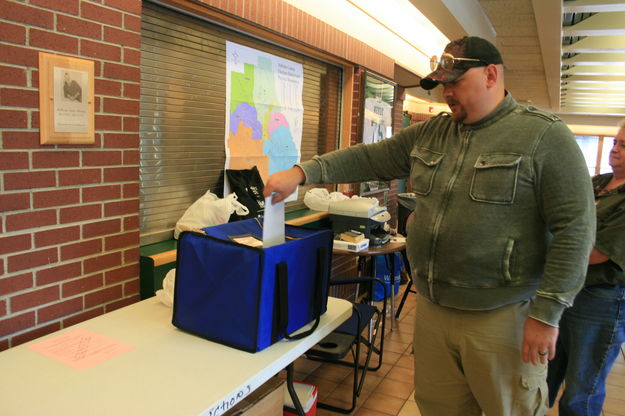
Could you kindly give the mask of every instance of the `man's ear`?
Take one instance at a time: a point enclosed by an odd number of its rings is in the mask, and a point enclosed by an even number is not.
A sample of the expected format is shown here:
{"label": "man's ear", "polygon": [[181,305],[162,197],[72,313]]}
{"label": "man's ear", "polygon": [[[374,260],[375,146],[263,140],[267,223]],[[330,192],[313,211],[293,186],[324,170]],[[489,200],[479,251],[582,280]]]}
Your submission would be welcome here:
{"label": "man's ear", "polygon": [[497,84],[497,80],[501,77],[500,68],[496,65],[492,64],[485,66],[485,70],[487,82],[487,87],[492,87]]}

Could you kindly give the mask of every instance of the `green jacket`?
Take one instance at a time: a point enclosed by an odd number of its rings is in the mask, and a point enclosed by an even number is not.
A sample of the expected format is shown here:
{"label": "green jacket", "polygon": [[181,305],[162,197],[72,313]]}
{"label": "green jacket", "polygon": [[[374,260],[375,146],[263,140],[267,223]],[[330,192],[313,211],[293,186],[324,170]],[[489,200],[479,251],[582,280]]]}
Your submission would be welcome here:
{"label": "green jacket", "polygon": [[556,327],[564,308],[569,306],[583,284],[589,253],[594,242],[595,216],[592,186],[584,158],[569,129],[557,117],[534,108],[519,105],[508,93],[505,99],[489,116],[471,125],[456,124],[446,112],[404,129],[392,138],[370,145],[360,145],[330,153],[300,164],[306,175],[306,183],[341,183],[408,178],[417,199],[414,219],[408,227],[407,252],[417,290],[434,303],[463,310],[488,310],[518,302],[533,299],[529,316]]}
{"label": "green jacket", "polygon": [[625,285],[625,185],[603,195],[599,192],[610,182],[613,174],[608,173],[593,178],[596,203],[597,219],[597,226],[595,246],[599,251],[609,257],[608,261],[597,264],[589,265],[585,282],[587,286],[598,285]]}

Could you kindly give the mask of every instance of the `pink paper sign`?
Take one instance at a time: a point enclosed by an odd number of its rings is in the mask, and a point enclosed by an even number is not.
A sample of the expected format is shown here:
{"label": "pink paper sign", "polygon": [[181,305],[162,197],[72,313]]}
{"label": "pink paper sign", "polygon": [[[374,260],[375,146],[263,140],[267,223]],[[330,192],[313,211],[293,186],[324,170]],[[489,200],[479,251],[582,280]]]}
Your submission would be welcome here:
{"label": "pink paper sign", "polygon": [[96,365],[135,348],[136,347],[125,344],[83,328],[79,328],[63,334],[28,346],[28,348],[41,354],[56,360],[62,363],[79,370],[84,370]]}

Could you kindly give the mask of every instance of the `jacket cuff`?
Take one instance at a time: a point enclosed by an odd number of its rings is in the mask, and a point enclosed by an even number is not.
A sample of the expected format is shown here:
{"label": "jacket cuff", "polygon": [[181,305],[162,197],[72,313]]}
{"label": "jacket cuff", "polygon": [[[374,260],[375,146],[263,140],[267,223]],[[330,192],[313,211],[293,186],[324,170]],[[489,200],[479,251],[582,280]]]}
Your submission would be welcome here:
{"label": "jacket cuff", "polygon": [[529,316],[537,320],[554,327],[559,327],[559,322],[562,314],[566,306],[560,303],[544,297],[536,296],[530,308]]}
{"label": "jacket cuff", "polygon": [[321,174],[322,172],[320,164],[314,159],[294,165],[300,167],[303,171],[305,175],[305,180],[304,185],[317,184],[321,183]]}

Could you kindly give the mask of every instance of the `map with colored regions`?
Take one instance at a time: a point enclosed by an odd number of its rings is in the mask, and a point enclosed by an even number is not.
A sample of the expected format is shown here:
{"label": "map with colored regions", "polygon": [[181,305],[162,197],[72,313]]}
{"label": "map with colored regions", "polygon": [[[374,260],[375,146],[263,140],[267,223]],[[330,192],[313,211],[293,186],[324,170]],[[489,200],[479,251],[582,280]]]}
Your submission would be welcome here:
{"label": "map with colored regions", "polygon": [[303,67],[299,63],[231,42],[227,42],[226,47],[227,60],[226,119],[227,130],[225,135],[226,169],[248,169],[256,165],[264,182],[273,173],[290,168],[300,160],[300,155],[303,119],[302,91],[303,87]]}

